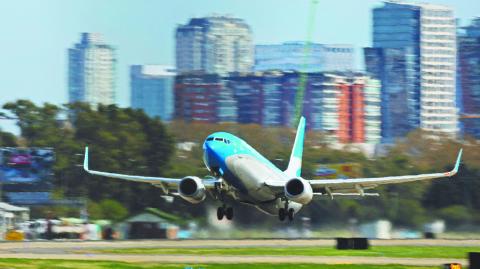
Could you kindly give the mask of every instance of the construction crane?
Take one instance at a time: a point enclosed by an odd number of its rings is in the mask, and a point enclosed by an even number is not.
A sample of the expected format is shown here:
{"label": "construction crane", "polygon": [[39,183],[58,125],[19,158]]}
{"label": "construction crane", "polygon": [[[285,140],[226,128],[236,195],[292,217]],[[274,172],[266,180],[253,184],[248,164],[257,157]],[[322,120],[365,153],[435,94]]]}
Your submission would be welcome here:
{"label": "construction crane", "polygon": [[305,58],[303,69],[300,73],[299,82],[299,87],[297,92],[295,96],[295,115],[292,120],[292,125],[290,126],[295,126],[300,119],[303,109],[303,102],[307,80],[307,76],[306,70],[308,66],[308,61],[311,56],[311,47],[313,31],[315,23],[316,11],[316,7],[318,3],[318,0],[310,0],[309,11],[307,34],[307,38],[306,43],[304,49]]}

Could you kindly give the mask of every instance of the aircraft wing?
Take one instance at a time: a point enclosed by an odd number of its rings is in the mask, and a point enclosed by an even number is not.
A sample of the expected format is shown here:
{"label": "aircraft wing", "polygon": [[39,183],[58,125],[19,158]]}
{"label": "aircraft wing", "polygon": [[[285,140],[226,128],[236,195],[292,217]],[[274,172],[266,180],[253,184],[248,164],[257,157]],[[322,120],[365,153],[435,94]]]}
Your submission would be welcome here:
{"label": "aircraft wing", "polygon": [[[88,160],[88,147],[86,147],[85,150],[83,169],[90,174],[95,175],[107,177],[120,179],[130,181],[148,183],[163,188],[167,193],[169,189],[170,190],[176,190],[178,186],[182,179],[180,178],[155,177],[134,175],[130,175],[114,173],[97,171],[89,169]],[[209,179],[207,180],[203,180],[204,185],[208,188],[214,187],[214,183],[220,181],[216,179]]]}
{"label": "aircraft wing", "polygon": [[321,190],[325,190],[328,192],[344,190],[355,190],[362,194],[364,189],[369,189],[374,188],[380,185],[401,183],[425,180],[448,177],[454,176],[458,171],[461,159],[462,154],[462,150],[460,150],[456,161],[454,169],[448,172],[440,173],[421,174],[417,175],[394,176],[374,178],[365,178],[343,179],[308,180],[314,191]]}
{"label": "aircraft wing", "polygon": [[[413,175],[395,176],[372,178],[337,179],[330,179],[308,180],[307,181],[311,186],[314,194],[321,195],[319,194],[337,195],[350,194],[355,193],[362,196],[369,194],[362,191],[374,188],[380,185],[401,183],[425,180],[448,177],[454,176],[458,171],[462,154],[462,150],[460,150],[456,161],[454,169],[448,172]],[[278,189],[283,183],[283,185],[287,182],[280,182],[276,181],[267,183],[270,187]]]}

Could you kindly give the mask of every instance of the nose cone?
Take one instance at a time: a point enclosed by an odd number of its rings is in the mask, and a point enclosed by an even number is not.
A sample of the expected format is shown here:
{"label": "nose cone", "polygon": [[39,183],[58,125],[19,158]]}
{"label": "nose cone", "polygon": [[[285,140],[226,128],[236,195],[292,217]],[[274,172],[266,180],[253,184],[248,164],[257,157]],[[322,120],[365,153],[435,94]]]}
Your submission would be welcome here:
{"label": "nose cone", "polygon": [[214,142],[215,141],[206,141],[203,146],[204,151],[209,154],[214,152],[215,147]]}
{"label": "nose cone", "polygon": [[206,141],[203,146],[204,152],[204,161],[206,166],[212,168],[210,167],[218,166],[218,164],[217,157],[215,151],[215,142],[213,141]]}

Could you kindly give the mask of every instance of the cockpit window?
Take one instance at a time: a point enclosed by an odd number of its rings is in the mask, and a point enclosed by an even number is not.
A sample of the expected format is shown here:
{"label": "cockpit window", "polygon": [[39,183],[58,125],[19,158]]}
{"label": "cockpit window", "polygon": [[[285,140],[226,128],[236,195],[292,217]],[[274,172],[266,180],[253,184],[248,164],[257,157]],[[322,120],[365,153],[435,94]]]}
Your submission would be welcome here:
{"label": "cockpit window", "polygon": [[231,142],[230,140],[218,137],[209,137],[205,140],[208,141],[212,141],[212,140],[224,142],[226,144],[230,144]]}

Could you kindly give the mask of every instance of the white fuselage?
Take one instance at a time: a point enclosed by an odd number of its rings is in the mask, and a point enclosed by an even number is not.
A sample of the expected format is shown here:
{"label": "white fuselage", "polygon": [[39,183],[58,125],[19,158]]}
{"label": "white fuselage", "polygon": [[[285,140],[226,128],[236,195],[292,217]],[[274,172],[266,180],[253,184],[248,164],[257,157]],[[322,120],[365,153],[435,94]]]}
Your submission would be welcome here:
{"label": "white fuselage", "polygon": [[[270,188],[268,188],[265,182],[274,180],[278,181],[281,180],[287,182],[289,179],[283,172],[275,170],[266,165],[252,156],[239,154],[230,156],[226,160],[226,164],[230,171],[236,179],[240,181],[244,188],[243,197],[258,208],[267,213],[272,214],[277,214],[279,209],[285,206],[285,202],[275,195]],[[293,208],[297,212],[301,209],[302,205],[291,201],[289,203],[289,208]],[[228,183],[229,178],[226,178]]]}

